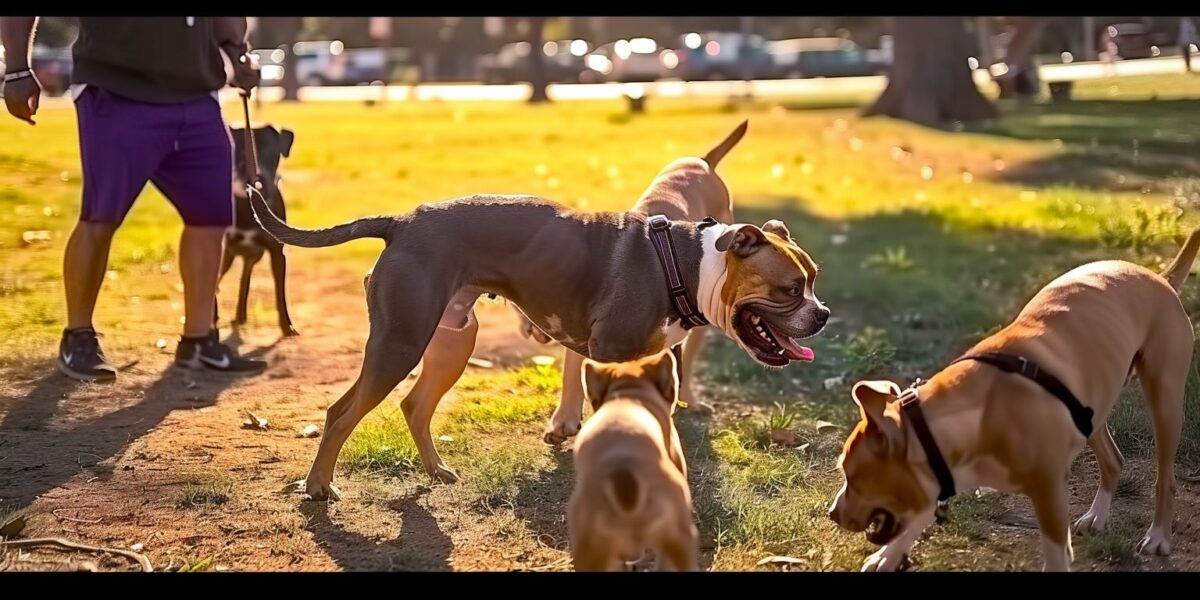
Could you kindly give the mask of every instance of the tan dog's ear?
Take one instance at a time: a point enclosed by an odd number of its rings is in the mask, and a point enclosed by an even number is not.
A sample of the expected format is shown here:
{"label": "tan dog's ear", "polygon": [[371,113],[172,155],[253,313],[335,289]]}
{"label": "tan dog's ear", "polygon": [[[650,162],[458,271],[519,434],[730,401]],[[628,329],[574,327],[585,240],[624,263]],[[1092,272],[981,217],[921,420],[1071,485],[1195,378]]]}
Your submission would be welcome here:
{"label": "tan dog's ear", "polygon": [[765,223],[762,229],[767,232],[772,233],[781,237],[786,240],[790,240],[791,236],[789,231],[785,224],[781,221],[776,219],[772,219]]}
{"label": "tan dog's ear", "polygon": [[598,406],[605,398],[610,377],[607,368],[602,364],[588,359],[583,362],[582,372],[585,396],[594,406]]}
{"label": "tan dog's ear", "polygon": [[763,231],[752,225],[741,225],[743,226],[732,227],[715,241],[715,248],[721,252],[731,251],[741,258],[745,258],[751,255],[767,242]]}
{"label": "tan dog's ear", "polygon": [[667,351],[655,357],[648,363],[644,372],[646,376],[655,382],[656,386],[663,396],[669,403],[674,404],[678,396],[678,380],[677,363],[673,352]]}
{"label": "tan dog's ear", "polygon": [[896,401],[902,392],[898,385],[890,381],[880,380],[869,380],[856,383],[852,389],[851,394],[860,409],[862,419],[868,423],[867,431],[880,433],[887,443],[890,448],[903,441],[895,421],[886,415],[887,408],[890,403]]}

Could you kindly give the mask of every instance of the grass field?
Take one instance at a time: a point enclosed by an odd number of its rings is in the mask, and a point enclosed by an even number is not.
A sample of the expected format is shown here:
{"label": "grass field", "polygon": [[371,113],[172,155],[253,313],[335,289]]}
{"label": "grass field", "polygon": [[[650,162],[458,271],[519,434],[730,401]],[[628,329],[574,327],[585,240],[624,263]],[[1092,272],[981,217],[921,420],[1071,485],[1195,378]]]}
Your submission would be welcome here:
{"label": "grass field", "polygon": [[[630,116],[619,103],[564,103],[540,107],[495,103],[265,105],[257,118],[292,128],[298,138],[284,168],[289,220],[302,226],[325,225],[371,214],[404,212],[420,203],[474,193],[531,193],[589,210],[623,210],[663,166],[678,156],[700,154],[746,117],[750,133],[720,166],[740,220],[756,223],[780,217],[822,267],[818,291],[837,319],[814,345],[817,362],[780,371],[762,370],[725,339],[709,346],[700,375],[703,396],[718,408],[713,416],[684,410],[679,417],[704,542],[705,564],[714,569],[746,569],[772,553],[800,558],[802,570],[855,569],[870,549],[863,539],[836,531],[823,514],[840,481],[834,461],[856,412],[847,392],[857,378],[880,375],[901,383],[930,374],[973,341],[1006,322],[1037,288],[1070,266],[1101,257],[1122,258],[1157,267],[1170,258],[1200,203],[1200,78],[1172,76],[1092,81],[1076,85],[1077,102],[1059,105],[1006,105],[1000,119],[964,131],[935,131],[889,120],[859,120],[854,109],[767,102],[649,101],[645,115]],[[445,458],[464,476],[448,502],[480,517],[481,536],[533,540],[561,554],[565,547],[563,509],[571,483],[570,455],[541,445],[540,432],[556,401],[559,372],[530,364],[507,370],[471,370],[434,422]],[[36,127],[0,119],[0,377],[31,381],[48,366],[64,320],[60,268],[63,244],[77,216],[80,179],[73,111],[47,109]],[[147,190],[117,235],[96,322],[116,363],[155,354],[158,338],[173,346],[183,307],[174,254],[181,227],[168,202]],[[988,494],[955,499],[950,522],[934,527],[913,556],[918,568],[1039,569],[1038,544],[1025,499]],[[1135,391],[1130,391],[1109,420],[1130,463],[1128,504],[1117,502],[1113,532],[1076,542],[1077,565],[1086,568],[1177,568],[1194,565],[1200,546],[1169,562],[1141,560],[1131,551],[1149,519],[1151,435]],[[359,491],[335,509],[342,519],[424,481],[399,409],[399,392],[362,425],[341,455],[342,469]],[[295,250],[294,279],[319,276],[342,295],[361,294],[360,278],[378,253],[378,242],[362,241],[319,251]],[[215,497],[236,504],[240,481],[204,475],[176,491],[172,505],[182,512]],[[1200,392],[1192,381],[1179,465],[1185,482],[1200,477]],[[1086,453],[1073,480],[1073,517],[1082,513],[1097,480]],[[389,559],[391,568],[438,568],[427,556],[401,547]],[[268,294],[252,302],[251,322],[268,329],[274,318]],[[792,429],[802,441],[797,448],[771,444],[771,428]],[[320,318],[320,298],[308,298],[318,306],[296,318],[301,331]],[[1200,284],[1185,285],[1185,306],[1196,315]],[[9,410],[28,389],[16,384],[5,388]],[[23,242],[23,234],[49,231],[49,241]],[[291,511],[287,527],[313,529]],[[312,369],[353,371],[345,362]],[[303,474],[306,463],[288,463],[291,475]],[[487,556],[468,564],[492,566]]]}

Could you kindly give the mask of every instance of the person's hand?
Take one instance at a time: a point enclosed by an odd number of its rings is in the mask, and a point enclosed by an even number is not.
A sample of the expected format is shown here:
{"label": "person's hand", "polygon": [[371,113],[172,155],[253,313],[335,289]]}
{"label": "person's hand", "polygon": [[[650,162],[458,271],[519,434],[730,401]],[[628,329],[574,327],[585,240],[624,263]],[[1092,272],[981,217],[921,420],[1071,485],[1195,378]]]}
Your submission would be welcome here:
{"label": "person's hand", "polygon": [[241,89],[247,93],[261,83],[261,73],[257,55],[250,53],[243,48],[231,49],[230,54],[232,66],[232,73],[230,84]]}
{"label": "person's hand", "polygon": [[8,112],[15,117],[32,125],[36,124],[33,118],[38,110],[42,88],[36,77],[31,75],[4,83],[4,99]]}

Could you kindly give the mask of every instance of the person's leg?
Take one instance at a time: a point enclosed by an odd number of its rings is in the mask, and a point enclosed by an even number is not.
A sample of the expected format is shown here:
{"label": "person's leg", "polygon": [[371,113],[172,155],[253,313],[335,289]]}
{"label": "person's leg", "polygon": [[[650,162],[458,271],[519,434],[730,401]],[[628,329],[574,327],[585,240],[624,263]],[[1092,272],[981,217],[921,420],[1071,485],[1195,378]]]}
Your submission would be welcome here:
{"label": "person's leg", "polygon": [[232,141],[216,100],[206,99],[179,105],[183,118],[173,148],[152,177],[153,182],[175,206],[185,223],[180,249],[180,269],[185,294],[185,327],[176,356],[177,364],[192,367],[206,367],[222,371],[257,372],[266,367],[265,361],[245,359],[219,341],[213,317],[222,258],[225,231],[233,224],[233,158]]}
{"label": "person's leg", "polygon": [[64,333],[57,362],[60,371],[74,379],[108,381],[114,379],[117,371],[108,364],[99,346],[93,324],[93,313],[107,268],[110,245],[113,235],[169,146],[158,125],[163,114],[161,108],[132,102],[90,85],[76,100],[83,182],[80,219],[68,240],[63,259],[63,274],[67,308],[67,327]]}

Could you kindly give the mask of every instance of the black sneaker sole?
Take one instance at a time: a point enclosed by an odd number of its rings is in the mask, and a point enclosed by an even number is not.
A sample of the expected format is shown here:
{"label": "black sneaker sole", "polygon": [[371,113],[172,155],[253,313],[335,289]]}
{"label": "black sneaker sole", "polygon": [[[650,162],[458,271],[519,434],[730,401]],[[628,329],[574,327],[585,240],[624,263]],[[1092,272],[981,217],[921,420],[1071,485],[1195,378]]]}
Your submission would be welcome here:
{"label": "black sneaker sole", "polygon": [[116,377],[116,372],[102,371],[98,373],[86,373],[74,370],[65,363],[60,357],[56,362],[57,367],[59,371],[68,377],[77,381],[106,383],[115,381]]}
{"label": "black sneaker sole", "polygon": [[206,370],[220,373],[237,374],[259,374],[266,370],[267,365],[258,368],[237,370],[239,369],[223,369],[212,366],[198,359],[187,360],[183,359],[176,359],[174,364],[179,367],[194,370]]}

